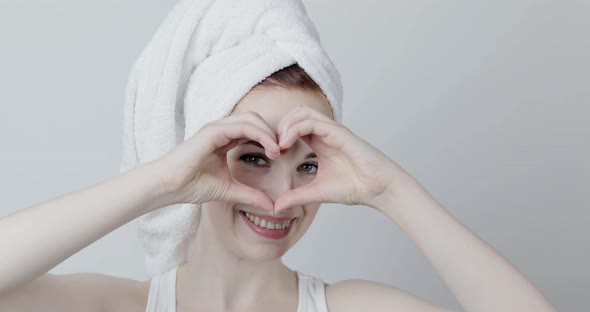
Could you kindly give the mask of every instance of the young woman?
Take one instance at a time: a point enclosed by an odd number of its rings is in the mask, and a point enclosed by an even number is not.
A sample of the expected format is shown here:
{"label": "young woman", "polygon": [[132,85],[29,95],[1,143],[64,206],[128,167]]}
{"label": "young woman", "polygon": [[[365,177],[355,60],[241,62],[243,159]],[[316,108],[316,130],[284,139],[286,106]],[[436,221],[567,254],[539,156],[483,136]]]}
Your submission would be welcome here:
{"label": "young woman", "polygon": [[[295,64],[277,72],[255,87],[236,105],[229,116],[207,124],[188,140],[178,145],[163,157],[90,187],[55,198],[0,219],[0,247],[2,254],[0,269],[0,311],[299,311],[389,311],[442,312],[451,310],[436,306],[395,287],[363,280],[346,280],[329,285],[319,279],[290,269],[282,263],[281,256],[302,237],[312,222],[322,202],[361,205],[380,211],[401,227],[417,245],[456,296],[465,311],[556,311],[535,286],[509,262],[452,216],[409,174],[383,153],[332,119],[330,106],[317,85]],[[92,273],[54,275],[47,272],[62,261],[119,227],[150,211],[177,203],[201,203],[203,209],[192,258],[185,264],[150,280],[138,281]],[[36,231],[21,231],[22,227]],[[276,225],[284,229],[270,229]]]}

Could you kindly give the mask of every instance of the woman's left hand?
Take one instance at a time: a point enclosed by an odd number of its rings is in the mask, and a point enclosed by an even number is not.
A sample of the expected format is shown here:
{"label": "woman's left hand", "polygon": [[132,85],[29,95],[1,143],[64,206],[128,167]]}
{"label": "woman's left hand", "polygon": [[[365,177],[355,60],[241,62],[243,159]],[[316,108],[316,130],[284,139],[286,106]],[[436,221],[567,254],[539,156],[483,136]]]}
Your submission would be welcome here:
{"label": "woman's left hand", "polygon": [[302,106],[288,113],[279,123],[277,127],[279,134],[279,144],[282,149],[290,147],[300,137],[316,154],[318,158],[318,168],[316,178],[311,182],[301,187],[285,192],[275,202],[275,213],[292,206],[313,203],[339,203],[347,205],[365,205],[380,210],[381,197],[390,196],[395,190],[397,185],[406,181],[411,176],[382,152],[354,134],[346,127],[312,108]]}

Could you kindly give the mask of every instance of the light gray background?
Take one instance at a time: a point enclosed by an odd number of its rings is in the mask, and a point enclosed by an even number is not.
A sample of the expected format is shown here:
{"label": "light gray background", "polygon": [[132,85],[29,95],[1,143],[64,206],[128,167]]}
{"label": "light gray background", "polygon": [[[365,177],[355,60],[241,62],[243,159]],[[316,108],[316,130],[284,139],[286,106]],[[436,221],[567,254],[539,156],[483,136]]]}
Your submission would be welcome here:
{"label": "light gray background", "polygon": [[[383,151],[418,179],[454,216],[511,261],[562,311],[579,311],[588,306],[590,283],[589,213],[590,99],[590,5],[588,1],[324,1],[305,1],[306,7],[320,34],[325,47],[342,74],[344,86],[344,125]],[[78,190],[117,175],[121,151],[123,93],[130,67],[175,1],[31,1],[1,0],[0,5],[0,139],[2,143],[0,156],[1,216],[72,191]],[[369,207],[325,204],[307,234],[284,258],[288,265],[331,282],[352,278],[362,278],[394,285],[439,305],[459,309],[459,303],[408,236],[391,220]],[[52,273],[96,272],[144,280],[142,251],[135,235],[135,220],[102,238],[52,269]]]}

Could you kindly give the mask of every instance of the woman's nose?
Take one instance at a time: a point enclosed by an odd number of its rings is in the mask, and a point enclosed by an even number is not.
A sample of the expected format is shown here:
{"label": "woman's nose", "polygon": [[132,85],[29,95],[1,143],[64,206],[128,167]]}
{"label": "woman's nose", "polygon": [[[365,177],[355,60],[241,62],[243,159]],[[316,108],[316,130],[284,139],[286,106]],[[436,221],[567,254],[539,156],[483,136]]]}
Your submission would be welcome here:
{"label": "woman's nose", "polygon": [[275,201],[283,194],[292,189],[297,187],[294,175],[286,168],[276,168],[281,166],[275,166],[272,171],[266,178],[263,183],[266,194],[274,201]]}

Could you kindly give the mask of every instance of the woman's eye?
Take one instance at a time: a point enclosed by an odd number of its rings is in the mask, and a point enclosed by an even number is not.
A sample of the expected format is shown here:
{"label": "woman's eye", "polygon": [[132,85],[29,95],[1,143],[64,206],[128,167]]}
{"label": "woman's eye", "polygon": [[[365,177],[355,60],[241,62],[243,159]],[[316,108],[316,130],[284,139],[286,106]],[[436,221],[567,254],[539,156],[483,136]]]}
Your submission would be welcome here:
{"label": "woman's eye", "polygon": [[241,160],[256,167],[266,167],[267,165],[258,163],[258,160],[264,160],[266,163],[266,161],[262,155],[260,154],[245,154],[241,156],[240,159]]}
{"label": "woman's eye", "polygon": [[[308,163],[302,164],[300,168],[306,168],[302,170],[302,171],[306,173],[313,174],[317,173],[318,168],[318,164],[314,162],[310,163]],[[315,171],[308,171],[310,170],[314,170],[315,167]]]}
{"label": "woman's eye", "polygon": [[[240,155],[239,159],[253,166],[258,167],[268,167],[267,159],[262,154],[245,154],[241,156]],[[315,162],[310,162],[303,164],[298,168],[302,169],[298,171],[301,171],[307,174],[313,174],[317,173],[318,168],[318,164]],[[261,164],[260,161],[264,161],[264,164]]]}

